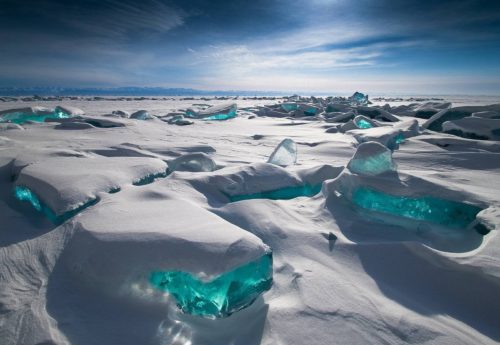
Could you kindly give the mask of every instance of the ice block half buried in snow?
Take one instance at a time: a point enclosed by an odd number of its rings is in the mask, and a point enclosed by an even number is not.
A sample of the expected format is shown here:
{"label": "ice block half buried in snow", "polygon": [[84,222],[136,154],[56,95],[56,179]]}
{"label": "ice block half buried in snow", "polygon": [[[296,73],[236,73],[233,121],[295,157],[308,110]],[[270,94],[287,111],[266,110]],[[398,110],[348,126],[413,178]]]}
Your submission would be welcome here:
{"label": "ice block half buried in snow", "polygon": [[[250,305],[258,296],[272,286],[272,259],[270,249],[256,236],[228,222],[195,204],[175,197],[169,189],[158,184],[137,188],[124,189],[116,196],[109,197],[97,207],[89,210],[73,220],[76,232],[68,249],[67,263],[77,279],[82,280],[89,286],[115,296],[124,293],[127,298],[144,298],[156,293],[163,295],[164,291],[172,297],[170,301],[178,306],[184,312],[208,318],[224,317]],[[157,303],[166,303],[164,299],[159,298]]]}

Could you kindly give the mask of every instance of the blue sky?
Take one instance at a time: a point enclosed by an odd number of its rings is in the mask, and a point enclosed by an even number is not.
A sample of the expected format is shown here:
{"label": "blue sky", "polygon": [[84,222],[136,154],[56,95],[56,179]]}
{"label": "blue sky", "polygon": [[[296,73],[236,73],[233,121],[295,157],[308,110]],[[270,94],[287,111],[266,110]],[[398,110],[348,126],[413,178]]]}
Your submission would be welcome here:
{"label": "blue sky", "polygon": [[392,1],[380,0],[224,1],[101,0],[71,1],[0,0],[0,86],[40,86],[91,87],[146,86],[181,87],[209,90],[253,90],[300,91],[330,93],[358,90],[374,93],[461,94],[500,94],[500,1],[482,1],[462,0],[450,1],[408,0]]}

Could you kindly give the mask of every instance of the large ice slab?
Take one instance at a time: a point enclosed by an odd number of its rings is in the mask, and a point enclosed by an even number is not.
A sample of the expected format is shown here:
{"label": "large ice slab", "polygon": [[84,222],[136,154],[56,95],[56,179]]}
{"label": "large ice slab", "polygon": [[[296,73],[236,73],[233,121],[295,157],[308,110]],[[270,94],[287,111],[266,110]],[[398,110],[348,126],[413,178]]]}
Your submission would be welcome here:
{"label": "large ice slab", "polygon": [[134,157],[111,157],[107,158],[101,157],[89,158],[60,157],[51,158],[31,164],[23,168],[15,182],[15,186],[27,188],[57,216],[60,216],[79,207],[96,198],[99,192],[107,192],[114,189],[119,188],[125,184],[130,184],[152,174],[165,173],[168,164],[158,159]]}
{"label": "large ice slab", "polygon": [[482,209],[479,207],[451,200],[447,200],[435,197],[428,196],[414,197],[388,194],[377,190],[365,187],[359,187],[353,191],[352,199],[353,203],[363,208],[378,212],[385,213],[417,220],[422,220],[449,227],[458,228],[465,228],[474,221],[477,215]]}
{"label": "large ice slab", "polygon": [[498,119],[483,117],[467,117],[462,119],[447,121],[442,124],[443,132],[460,136],[465,138],[483,140],[500,140],[500,118]]}
{"label": "large ice slab", "polygon": [[457,107],[445,109],[439,112],[434,115],[422,125],[424,128],[435,131],[441,131],[443,130],[442,126],[446,121],[459,120],[470,116],[474,113],[482,112],[487,111],[500,111],[500,104],[493,104],[495,105],[481,106],[471,106]]}
{"label": "large ice slab", "polygon": [[168,292],[174,297],[173,301],[185,312],[208,317],[219,317],[226,316],[252,303],[255,298],[270,287],[272,280],[272,262],[269,249],[259,238],[188,201],[175,197],[169,189],[158,186],[124,190],[115,196],[109,196],[96,208],[90,209],[66,226],[74,228],[76,232],[68,246],[65,262],[75,278],[92,288],[113,295],[121,293],[137,298],[147,295],[146,291],[152,287]]}
{"label": "large ice slab", "polygon": [[269,253],[256,260],[238,267],[231,271],[223,273],[212,280],[204,282],[191,274],[181,271],[157,271],[152,273],[150,279],[153,286],[170,294],[174,297],[180,309],[187,313],[211,318],[226,317],[250,305],[261,294],[272,287],[272,255]]}
{"label": "large ice slab", "polygon": [[10,109],[2,111],[0,111],[0,122],[10,122],[20,124],[30,121],[39,122],[43,122],[47,119],[59,119],[70,118],[76,114],[78,115],[84,112],[76,108],[70,107],[61,107],[59,106],[54,109],[50,109],[41,107],[31,107]]}

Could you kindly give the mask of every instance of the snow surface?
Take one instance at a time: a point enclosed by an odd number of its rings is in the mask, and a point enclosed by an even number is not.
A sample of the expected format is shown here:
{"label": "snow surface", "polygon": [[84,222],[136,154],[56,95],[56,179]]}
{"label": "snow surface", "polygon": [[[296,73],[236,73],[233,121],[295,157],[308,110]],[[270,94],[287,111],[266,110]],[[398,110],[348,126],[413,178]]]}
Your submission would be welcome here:
{"label": "snow surface", "polygon": [[[239,116],[226,121],[193,120],[190,126],[174,126],[163,120],[204,103],[225,108],[228,100],[113,101],[19,102],[0,103],[0,109],[69,106],[83,109],[72,118],[18,125],[2,124],[0,135],[0,344],[8,344],[210,344],[451,344],[496,344],[500,342],[500,237],[500,143],[492,140],[473,140],[420,127],[437,121],[436,130],[448,127],[442,115],[449,111],[450,103],[426,100],[406,108],[398,104],[365,107],[297,97],[280,100],[236,100]],[[268,253],[273,251],[273,287],[247,308],[223,319],[211,320],[180,313],[171,297],[149,285],[147,278],[152,270],[184,270],[207,280]],[[367,186],[390,194],[412,197],[430,196],[472,205],[483,209],[472,224],[460,229],[365,210],[354,205],[349,193],[358,186]],[[27,186],[57,213],[66,212],[96,197],[98,202],[85,208],[61,225],[53,224],[40,213],[13,197],[14,186]],[[353,157],[372,157],[374,152],[392,152],[385,148],[399,133],[406,139],[393,148],[391,169],[375,175],[358,174],[346,168]],[[231,202],[231,197],[323,183],[321,192],[311,197],[299,197],[287,200],[251,199]],[[265,163],[283,138],[293,139],[297,148],[297,163],[286,167]],[[338,132],[338,128],[359,114],[376,120],[379,127]],[[471,100],[465,118],[489,119],[471,114],[498,110],[498,106],[482,107]],[[128,114],[144,109],[154,117],[146,122],[128,118]],[[285,111],[280,103],[300,102],[299,110]],[[419,110],[437,111],[427,120],[417,115]],[[316,114],[304,115],[303,105],[314,105]],[[483,236],[474,227],[480,223],[490,232]],[[149,184],[133,183],[150,175]]]}

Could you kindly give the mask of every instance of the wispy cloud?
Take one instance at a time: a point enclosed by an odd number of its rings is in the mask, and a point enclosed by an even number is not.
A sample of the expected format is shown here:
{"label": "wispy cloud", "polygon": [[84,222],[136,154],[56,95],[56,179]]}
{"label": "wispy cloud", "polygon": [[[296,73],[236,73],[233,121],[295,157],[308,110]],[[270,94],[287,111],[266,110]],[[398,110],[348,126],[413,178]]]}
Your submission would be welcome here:
{"label": "wispy cloud", "polygon": [[107,0],[101,2],[99,6],[103,8],[99,12],[85,6],[75,7],[71,7],[61,19],[66,25],[71,26],[82,31],[83,34],[88,34],[107,37],[115,39],[126,39],[133,35],[145,30],[151,33],[164,33],[172,29],[183,25],[184,21],[188,14],[180,8],[168,5],[160,1],[154,0],[128,1]]}

